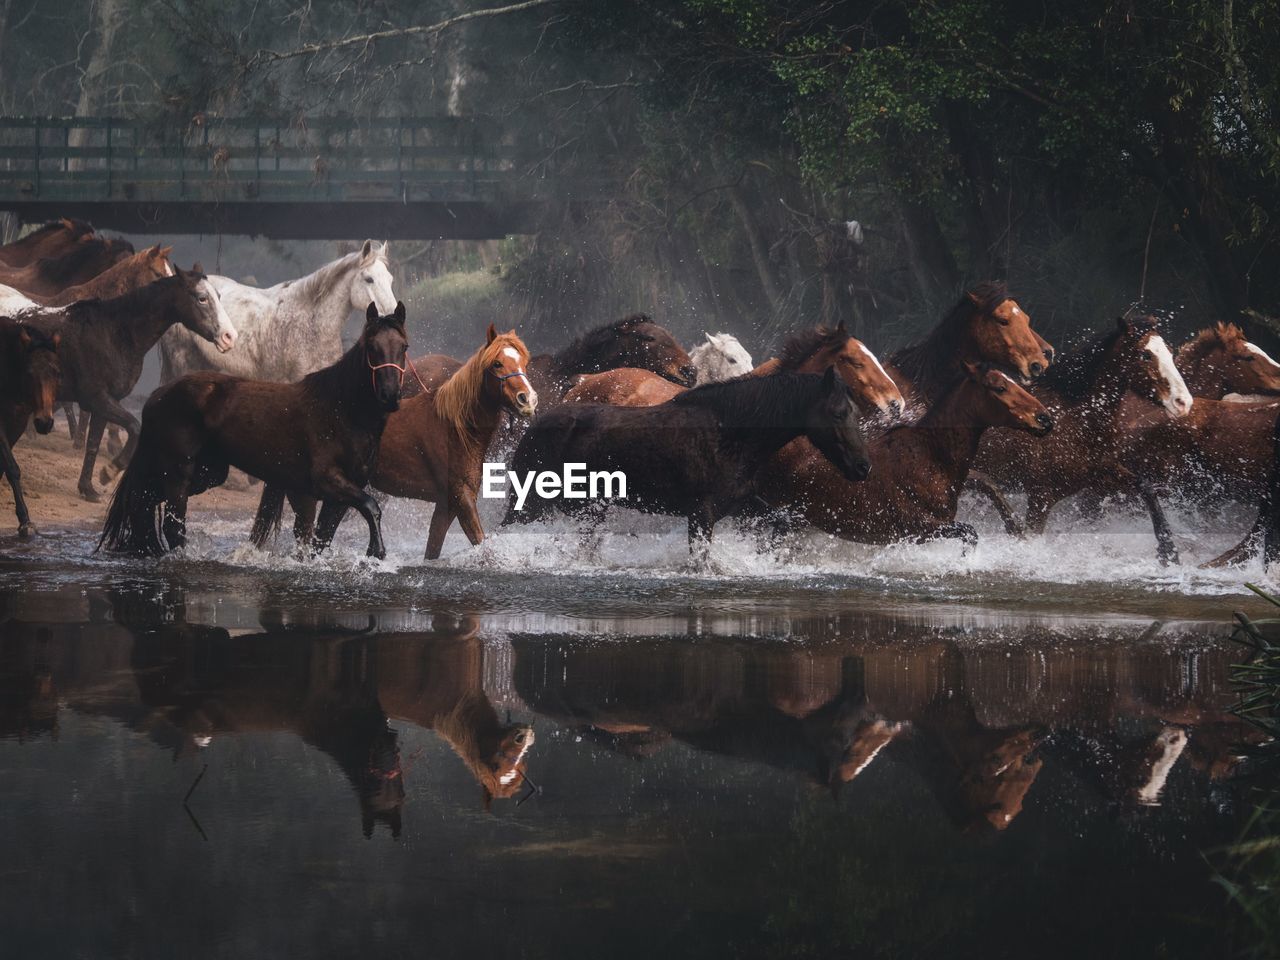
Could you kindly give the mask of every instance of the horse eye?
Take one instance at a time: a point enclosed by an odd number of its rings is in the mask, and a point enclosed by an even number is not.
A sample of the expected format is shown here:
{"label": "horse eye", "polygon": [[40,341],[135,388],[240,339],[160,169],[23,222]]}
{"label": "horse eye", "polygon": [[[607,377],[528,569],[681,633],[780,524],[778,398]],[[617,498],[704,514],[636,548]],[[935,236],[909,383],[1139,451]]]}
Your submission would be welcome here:
{"label": "horse eye", "polygon": [[1247,355],[1239,358],[1242,362],[1251,363],[1256,359],[1251,355]]}
{"label": "horse eye", "polygon": [[729,358],[728,363],[731,365],[736,365],[739,361],[735,358]]}
{"label": "horse eye", "polygon": [[372,277],[366,277],[364,278],[366,283],[371,284],[374,282]]}
{"label": "horse eye", "polygon": [[501,368],[502,364],[502,360],[495,360],[492,365],[496,369]]}
{"label": "horse eye", "polygon": [[207,303],[208,301],[207,296],[202,295],[197,298],[200,303]]}

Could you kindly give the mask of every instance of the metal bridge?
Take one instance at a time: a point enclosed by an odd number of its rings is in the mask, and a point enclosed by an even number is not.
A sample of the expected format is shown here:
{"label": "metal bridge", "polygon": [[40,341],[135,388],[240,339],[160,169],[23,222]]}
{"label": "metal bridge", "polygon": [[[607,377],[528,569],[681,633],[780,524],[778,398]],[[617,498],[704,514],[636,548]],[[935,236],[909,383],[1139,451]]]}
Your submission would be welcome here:
{"label": "metal bridge", "polygon": [[185,123],[107,118],[0,118],[0,208],[29,223],[70,216],[130,234],[241,234],[286,239],[338,239],[368,235],[397,239],[490,239],[531,230],[540,207],[553,192],[545,163],[529,159],[536,145],[523,146],[494,123],[480,117],[279,120],[197,116]]}

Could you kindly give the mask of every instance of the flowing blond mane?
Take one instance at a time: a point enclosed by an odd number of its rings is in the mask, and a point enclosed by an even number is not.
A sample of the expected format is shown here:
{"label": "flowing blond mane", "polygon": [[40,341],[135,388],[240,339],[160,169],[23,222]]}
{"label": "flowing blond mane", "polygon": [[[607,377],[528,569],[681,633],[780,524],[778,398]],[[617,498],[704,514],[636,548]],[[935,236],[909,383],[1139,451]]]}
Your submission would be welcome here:
{"label": "flowing blond mane", "polygon": [[527,369],[529,354],[526,346],[514,332],[497,335],[493,341],[481,347],[447,380],[437,389],[434,400],[435,412],[459,437],[467,451],[471,453],[478,440],[479,426],[478,422],[485,372],[507,347],[515,349],[520,356],[520,369]]}

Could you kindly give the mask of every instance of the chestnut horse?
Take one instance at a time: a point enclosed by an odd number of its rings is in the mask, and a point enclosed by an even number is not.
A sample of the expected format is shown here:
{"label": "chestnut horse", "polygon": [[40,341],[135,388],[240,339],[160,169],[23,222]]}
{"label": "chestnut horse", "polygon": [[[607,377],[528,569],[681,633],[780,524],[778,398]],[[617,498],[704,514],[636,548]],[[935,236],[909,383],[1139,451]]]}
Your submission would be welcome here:
{"label": "chestnut horse", "polygon": [[57,350],[60,338],[59,334],[47,335],[36,329],[8,319],[0,318],[0,447],[0,462],[13,493],[20,538],[29,539],[35,532],[22,493],[19,467],[12,450],[33,418],[37,432],[47,434],[53,426],[53,408],[61,375]]}
{"label": "chestnut horse", "polygon": [[93,234],[93,227],[85,222],[63,218],[44,225],[12,243],[0,246],[0,265],[12,268],[20,268],[42,258],[56,258],[69,251],[80,239]]}
{"label": "chestnut horse", "polygon": [[[796,373],[821,373],[833,366],[853,394],[854,400],[865,414],[879,413],[896,420],[904,408],[902,394],[873,353],[860,341],[850,335],[842,323],[835,328],[817,327],[792,335],[785,344],[780,358],[769,360],[749,372],[761,376],[781,371]],[[648,406],[667,401],[682,392],[681,388],[646,371],[623,368],[583,377],[564,395],[565,402],[594,403],[609,403],[622,406]]]}
{"label": "chestnut horse", "polygon": [[[531,358],[528,367],[529,378],[544,412],[557,405],[578,376],[623,367],[633,367],[651,371],[679,386],[690,387],[696,382],[697,372],[689,356],[667,329],[653,322],[646,314],[635,314],[597,328],[577,338],[567,347],[553,355],[540,354]],[[462,365],[461,361],[441,354],[430,354],[415,360],[413,364],[424,382],[422,388],[416,382],[406,383],[405,399],[410,398],[422,389],[442,382]]]}
{"label": "chestnut horse", "polygon": [[957,538],[972,546],[978,538],[971,525],[955,521],[958,499],[985,430],[991,427],[1007,427],[1039,436],[1047,435],[1054,423],[1042,404],[1005,374],[986,365],[965,364],[965,374],[915,422],[894,427],[870,440],[870,456],[876,470],[863,483],[849,483],[812,451],[793,445],[772,462],[761,492],[773,506],[789,508],[813,526],[846,539],[870,543]]}
{"label": "chestnut horse", "polygon": [[[757,495],[757,479],[765,463],[790,442],[803,435],[850,480],[864,480],[871,468],[852,396],[830,367],[824,375],[782,373],[758,378],[746,377],[694,389],[658,406],[634,408],[568,403],[534,420],[515,452],[510,472],[524,476],[530,471],[557,470],[567,463],[583,463],[587,471],[619,471],[626,477],[625,506],[651,513],[686,516],[691,553],[705,555],[716,522],[746,506]],[[536,490],[520,510],[512,500],[503,524],[534,521],[551,512],[600,511],[600,502],[543,497]]]}
{"label": "chestnut horse", "polygon": [[1231,395],[1238,402],[1280,395],[1280,366],[1261,348],[1247,340],[1241,328],[1234,324],[1220,322],[1203,330],[1180,347],[1176,354],[1176,364],[1193,397],[1218,400]]}
{"label": "chestnut horse", "polygon": [[209,371],[185,375],[155,391],[145,406],[137,452],[116,489],[98,547],[139,555],[158,555],[184,545],[187,499],[225,481],[231,465],[289,492],[323,500],[315,543],[317,551],[326,548],[347,510],[355,506],[369,526],[369,556],[385,557],[378,504],[365,490],[388,415],[398,407],[407,351],[403,303],[389,316],[380,316],[371,302],[360,338],[337,362],[294,383],[254,381]]}
{"label": "chestnut horse", "polygon": [[966,292],[948,314],[922,341],[899,350],[891,356],[887,370],[908,400],[915,404],[929,404],[950,388],[964,371],[963,364],[985,362],[1001,366],[1025,382],[1043,373],[1053,358],[1053,348],[1031,328],[1029,317],[1009,295],[1005,283],[985,281]]}
{"label": "chestnut horse", "polygon": [[[456,517],[473,546],[483,542],[484,532],[476,506],[485,454],[507,411],[522,417],[531,417],[538,402],[524,372],[529,360],[528,350],[514,331],[499,335],[490,324],[486,342],[448,381],[404,401],[387,422],[371,482],[374,488],[391,495],[435,502],[425,553],[426,560],[438,559],[447,530]],[[279,526],[283,495],[270,485],[263,493],[252,535],[253,542],[260,547]],[[301,544],[309,538],[316,503],[291,497],[296,516],[295,536]]]}
{"label": "chestnut horse", "polygon": [[998,430],[986,435],[976,465],[1002,486],[1022,488],[1028,494],[1026,528],[1029,533],[1042,534],[1049,511],[1057,502],[1091,487],[1136,492],[1151,512],[1161,562],[1176,561],[1177,553],[1168,524],[1151,488],[1119,460],[1122,402],[1127,389],[1162,407],[1160,418],[1184,416],[1191,409],[1192,399],[1153,317],[1121,317],[1114,326],[1059,360],[1030,390],[1044,404],[1057,426],[1050,438],[1034,441],[1019,433]]}
{"label": "chestnut horse", "polygon": [[52,296],[67,288],[86,282],[134,253],[133,246],[124,240],[87,236],[81,238],[69,251],[55,258],[44,258],[19,268],[0,267],[0,284],[5,284],[32,298]]}

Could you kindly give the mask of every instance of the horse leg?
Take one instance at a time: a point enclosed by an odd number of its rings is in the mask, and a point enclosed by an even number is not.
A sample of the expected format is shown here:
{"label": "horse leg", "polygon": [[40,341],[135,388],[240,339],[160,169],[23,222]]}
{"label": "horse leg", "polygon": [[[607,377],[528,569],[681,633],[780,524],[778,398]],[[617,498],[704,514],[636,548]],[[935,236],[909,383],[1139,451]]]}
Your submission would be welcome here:
{"label": "horse leg", "polygon": [[355,508],[361,513],[369,527],[369,543],[367,548],[366,555],[380,560],[385,559],[386,551],[380,528],[381,508],[375,499],[367,493],[361,491],[359,500],[355,503]]}
{"label": "horse leg", "polygon": [[977,471],[971,471],[964,485],[964,489],[983,495],[989,499],[997,511],[1009,535],[1021,539],[1025,538],[1026,532],[1003,493],[985,474]]}
{"label": "horse leg", "polygon": [[78,491],[83,500],[96,503],[100,501],[100,496],[93,487],[92,474],[98,451],[106,424],[105,420],[100,413],[86,411],[82,408],[82,418],[87,417],[91,420],[86,439],[84,457],[78,484]]}
{"label": "horse leg", "polygon": [[313,498],[298,494],[289,493],[288,501],[295,514],[294,531],[295,540],[299,547],[303,547],[311,542],[316,523],[316,517],[318,502]]}
{"label": "horse leg", "polygon": [[974,527],[968,523],[956,521],[941,524],[929,533],[919,537],[917,542],[923,543],[939,539],[956,539],[962,541],[964,551],[976,546],[978,541],[978,536]]}
{"label": "horse leg", "polygon": [[1044,497],[1031,492],[1028,498],[1027,510],[1024,523],[1026,533],[1036,536],[1043,536],[1048,514],[1053,505]]}
{"label": "horse leg", "polygon": [[181,493],[173,492],[167,492],[162,521],[162,532],[170,550],[179,549],[185,545],[186,537],[186,519],[188,500],[185,490]]}
{"label": "horse leg", "polygon": [[319,516],[311,546],[314,554],[318,554],[327,549],[339,525],[349,509],[349,505],[333,501],[325,501],[320,509]]}
{"label": "horse leg", "polygon": [[1127,468],[1122,467],[1117,469],[1117,476],[1122,483],[1137,493],[1150,515],[1157,544],[1157,558],[1161,565],[1180,564],[1180,557],[1168,521],[1154,489],[1150,482],[1138,476]]}
{"label": "horse leg", "polygon": [[35,534],[35,529],[31,522],[21,487],[20,469],[5,433],[0,430],[0,464],[12,489],[15,503],[15,511],[19,525],[18,534],[21,539],[29,539]]}
{"label": "horse leg", "polygon": [[447,499],[443,499],[436,503],[430,523],[424,559],[429,560],[439,559],[447,532],[455,517],[455,512]]}
{"label": "horse leg", "polygon": [[83,448],[88,422],[87,416],[77,417],[75,403],[67,401],[59,405],[67,419],[69,435],[75,449]]}
{"label": "horse leg", "polygon": [[474,498],[467,491],[463,491],[454,499],[453,512],[457,514],[461,527],[473,546],[478,546],[485,540],[485,533],[478,512]]}
{"label": "horse leg", "polygon": [[100,483],[107,484],[128,465],[136,449],[141,425],[134,416],[116,401],[109,399],[103,404],[103,413],[108,423],[118,425],[126,431],[127,439],[125,445],[115,456],[111,462],[101,470],[99,477]]}
{"label": "horse leg", "polygon": [[688,516],[688,540],[691,564],[704,565],[709,561],[712,532],[716,519],[709,505],[703,505]]}

